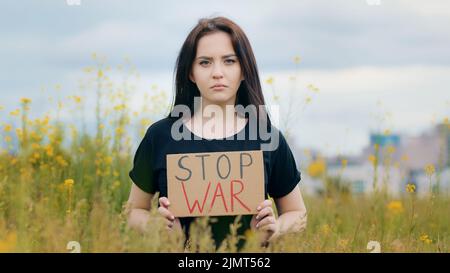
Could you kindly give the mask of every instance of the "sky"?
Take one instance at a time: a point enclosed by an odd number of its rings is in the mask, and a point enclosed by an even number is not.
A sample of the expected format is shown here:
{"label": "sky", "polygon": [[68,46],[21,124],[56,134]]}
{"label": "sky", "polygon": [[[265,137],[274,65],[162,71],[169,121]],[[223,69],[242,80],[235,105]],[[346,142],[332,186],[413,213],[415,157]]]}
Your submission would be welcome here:
{"label": "sky", "polygon": [[[370,131],[389,129],[400,134],[419,134],[443,118],[450,116],[450,6],[450,1],[383,0],[245,1],[122,1],[80,0],[80,5],[69,5],[67,0],[3,1],[0,11],[0,103],[4,108],[0,113],[0,123],[10,121],[7,113],[18,107],[20,96],[33,99],[33,111],[44,112],[55,106],[48,103],[41,88],[61,84],[63,94],[75,94],[78,80],[83,77],[82,69],[92,64],[91,56],[93,52],[107,57],[108,63],[116,66],[126,57],[132,61],[141,76],[132,100],[132,107],[139,108],[144,94],[149,92],[155,83],[171,97],[173,83],[172,74],[177,54],[185,38],[200,17],[226,16],[238,23],[247,35],[253,47],[267,102],[274,105],[271,98],[274,91],[280,98],[281,118],[286,117],[290,102],[297,102],[290,108],[295,110],[290,119],[290,141],[299,147],[318,149],[328,155],[339,154],[356,154],[367,145]],[[313,95],[307,87],[310,83],[320,89],[319,93]],[[301,61],[297,66],[292,59],[300,55]],[[274,79],[271,86],[265,81],[270,77]],[[309,96],[312,102],[304,103]],[[294,86],[291,76],[296,76]]]}

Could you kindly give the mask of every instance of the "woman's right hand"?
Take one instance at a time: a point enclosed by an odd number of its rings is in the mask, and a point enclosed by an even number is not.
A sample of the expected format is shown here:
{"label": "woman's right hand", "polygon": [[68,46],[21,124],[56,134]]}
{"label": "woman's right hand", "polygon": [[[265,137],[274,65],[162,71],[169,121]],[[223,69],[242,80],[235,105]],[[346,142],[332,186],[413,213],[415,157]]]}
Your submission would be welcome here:
{"label": "woman's right hand", "polygon": [[174,216],[169,210],[170,203],[167,197],[163,197],[159,198],[159,205],[160,205],[158,209],[159,214],[165,218],[166,226],[167,230],[171,231],[175,230],[180,231],[182,230],[181,225],[179,218],[174,217]]}

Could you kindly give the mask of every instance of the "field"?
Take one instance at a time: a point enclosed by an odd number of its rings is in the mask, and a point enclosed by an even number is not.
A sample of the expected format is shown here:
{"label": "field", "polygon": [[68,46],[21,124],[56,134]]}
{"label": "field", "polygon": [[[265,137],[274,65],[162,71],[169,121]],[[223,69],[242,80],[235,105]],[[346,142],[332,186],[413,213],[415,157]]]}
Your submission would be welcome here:
{"label": "field", "polygon": [[[182,238],[168,234],[157,220],[147,234],[141,235],[126,226],[126,204],[131,184],[128,173],[132,165],[133,153],[130,132],[142,135],[153,121],[153,117],[164,110],[164,96],[155,85],[144,99],[146,106],[138,111],[130,109],[129,99],[134,87],[130,78],[140,76],[129,62],[117,69],[129,77],[119,84],[113,82],[108,76],[110,69],[98,56],[93,55],[96,65],[84,69],[86,80],[80,94],[54,100],[48,103],[55,103],[55,114],[43,113],[33,119],[29,117],[33,110],[33,100],[18,95],[16,110],[8,112],[0,105],[2,142],[4,148],[0,153],[0,252],[73,252],[71,241],[79,242],[80,252],[237,252],[237,237],[232,235],[216,249],[210,236],[206,218],[202,218],[193,228],[190,247],[185,249]],[[384,252],[449,252],[450,200],[447,195],[431,191],[425,196],[419,198],[415,193],[415,188],[410,185],[403,195],[394,198],[381,188],[373,194],[353,196],[350,192],[341,190],[333,184],[337,178],[331,177],[319,167],[320,176],[326,187],[326,192],[318,196],[304,196],[308,212],[308,224],[304,232],[282,236],[266,248],[260,248],[256,234],[246,233],[247,243],[240,252],[359,252],[379,251]],[[68,115],[85,112],[87,105],[85,100],[89,96],[95,98],[96,131],[90,135],[84,128],[83,114],[75,124],[62,123],[60,116],[66,111]],[[432,166],[424,166],[432,184],[438,171]],[[52,92],[57,95],[63,87],[57,83]],[[308,167],[299,162],[302,173],[308,173]],[[312,99],[307,96],[306,104]]]}

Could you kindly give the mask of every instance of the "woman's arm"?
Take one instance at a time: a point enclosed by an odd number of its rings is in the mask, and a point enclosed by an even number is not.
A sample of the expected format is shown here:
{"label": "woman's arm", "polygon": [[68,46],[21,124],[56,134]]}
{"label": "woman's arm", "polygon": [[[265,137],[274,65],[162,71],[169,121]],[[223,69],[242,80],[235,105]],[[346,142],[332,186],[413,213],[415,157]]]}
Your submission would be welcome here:
{"label": "woman's arm", "polygon": [[[128,202],[128,223],[130,227],[135,229],[143,233],[147,229],[147,225],[151,217],[150,212],[151,206],[151,202],[153,195],[145,192],[133,183],[132,186]],[[175,218],[169,210],[170,202],[166,197],[160,197],[159,200],[159,204],[158,213],[164,218],[158,218],[158,220],[164,219],[166,227],[168,231],[176,230],[181,231],[181,225],[178,218]]]}
{"label": "woman's arm", "polygon": [[153,195],[145,192],[133,183],[132,185],[127,205],[128,211],[128,226],[141,232],[145,231],[150,218],[151,201],[153,197]]}
{"label": "woman's arm", "polygon": [[274,199],[279,215],[278,219],[276,219],[272,207],[272,202],[269,200],[265,200],[258,208],[259,213],[252,218],[252,227],[258,230],[267,232],[264,240],[270,241],[283,234],[291,232],[298,232],[302,231],[306,228],[307,216],[306,208],[299,188],[297,185],[290,193],[283,197]]}
{"label": "woman's arm", "polygon": [[277,234],[274,234],[274,237],[290,232],[298,232],[302,231],[306,228],[307,218],[307,211],[303,199],[299,186],[296,186],[289,194],[285,196],[280,198],[276,198],[275,201],[279,216],[278,221],[277,219],[278,230]]}

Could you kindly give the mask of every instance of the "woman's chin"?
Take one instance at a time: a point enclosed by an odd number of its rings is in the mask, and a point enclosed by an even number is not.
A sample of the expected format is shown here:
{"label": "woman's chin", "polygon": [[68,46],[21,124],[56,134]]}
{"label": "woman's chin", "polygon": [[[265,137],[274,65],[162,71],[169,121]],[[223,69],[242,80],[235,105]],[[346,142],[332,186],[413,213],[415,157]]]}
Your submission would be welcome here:
{"label": "woman's chin", "polygon": [[218,104],[224,104],[231,101],[233,97],[228,94],[223,94],[217,93],[219,94],[213,94],[207,97],[209,98],[207,98],[211,103]]}

